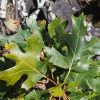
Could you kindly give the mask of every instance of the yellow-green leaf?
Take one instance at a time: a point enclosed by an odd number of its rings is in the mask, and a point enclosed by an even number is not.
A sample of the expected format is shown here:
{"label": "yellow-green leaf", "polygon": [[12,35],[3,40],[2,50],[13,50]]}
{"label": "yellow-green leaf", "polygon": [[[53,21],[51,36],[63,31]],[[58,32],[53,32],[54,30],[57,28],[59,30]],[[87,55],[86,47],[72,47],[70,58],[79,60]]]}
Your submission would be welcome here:
{"label": "yellow-green leaf", "polygon": [[0,72],[0,80],[3,80],[7,82],[7,85],[13,85],[20,79],[22,75],[27,75],[27,79],[25,81],[22,86],[26,87],[24,88],[29,88],[36,84],[37,82],[38,81],[43,77],[46,72],[46,70],[45,63],[41,62],[39,58],[39,55],[41,51],[44,46],[43,41],[39,41],[33,34],[32,37],[31,35],[27,41],[27,46],[25,50],[25,52],[22,52],[20,48],[19,48],[17,44],[12,42],[10,45],[11,45],[10,52],[10,54],[7,53],[3,55],[6,57],[7,57],[7,58],[12,60],[15,61],[15,66],[13,66],[13,67],[6,70]]}
{"label": "yellow-green leaf", "polygon": [[64,84],[65,83],[61,83],[56,86],[49,89],[48,90],[49,93],[54,97],[62,97],[64,94],[64,92],[62,88]]}

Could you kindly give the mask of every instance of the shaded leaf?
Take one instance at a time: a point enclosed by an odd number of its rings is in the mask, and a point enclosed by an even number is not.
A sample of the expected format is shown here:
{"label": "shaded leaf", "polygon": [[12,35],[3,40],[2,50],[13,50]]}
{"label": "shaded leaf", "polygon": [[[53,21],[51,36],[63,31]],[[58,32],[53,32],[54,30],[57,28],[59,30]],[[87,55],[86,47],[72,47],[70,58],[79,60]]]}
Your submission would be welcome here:
{"label": "shaded leaf", "polygon": [[[44,100],[45,99],[45,100],[48,100],[48,95],[46,94],[48,92],[44,90],[41,90],[41,91],[40,90],[33,90],[33,91],[31,91],[31,92],[25,96],[25,100]],[[43,99],[43,98],[45,98]],[[46,98],[47,98],[47,99]]]}
{"label": "shaded leaf", "polygon": [[54,45],[56,48],[60,48],[60,45],[62,47],[65,43],[65,37],[67,33],[66,34],[65,29],[68,23],[67,21],[62,21],[60,17],[57,18],[52,22],[48,25],[48,32],[50,36],[54,41]]}

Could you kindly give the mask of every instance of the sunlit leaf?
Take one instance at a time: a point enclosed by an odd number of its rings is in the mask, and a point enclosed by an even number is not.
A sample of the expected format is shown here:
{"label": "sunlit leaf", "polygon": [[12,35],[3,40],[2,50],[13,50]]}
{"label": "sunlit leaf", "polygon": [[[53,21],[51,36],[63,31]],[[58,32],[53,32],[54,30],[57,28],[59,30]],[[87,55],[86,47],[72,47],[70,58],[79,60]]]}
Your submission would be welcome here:
{"label": "sunlit leaf", "polygon": [[20,79],[22,75],[26,74],[28,78],[27,79],[24,83],[23,86],[25,86],[27,88],[31,87],[39,81],[43,76],[46,72],[46,70],[45,63],[42,63],[39,58],[39,55],[44,45],[42,41],[37,40],[37,38],[33,35],[31,36],[30,36],[27,42],[28,47],[27,45],[26,50],[27,51],[23,52],[21,51],[17,44],[13,43],[13,42],[9,45],[11,45],[10,53],[12,54],[4,54],[4,56],[14,61],[15,61],[16,64],[13,67],[6,70],[0,72],[0,80],[2,80],[6,81],[8,85],[13,85]]}
{"label": "sunlit leaf", "polygon": [[55,97],[62,97],[64,94],[64,92],[62,88],[64,84],[62,83],[61,83],[56,86],[49,89],[48,90],[51,95]]}

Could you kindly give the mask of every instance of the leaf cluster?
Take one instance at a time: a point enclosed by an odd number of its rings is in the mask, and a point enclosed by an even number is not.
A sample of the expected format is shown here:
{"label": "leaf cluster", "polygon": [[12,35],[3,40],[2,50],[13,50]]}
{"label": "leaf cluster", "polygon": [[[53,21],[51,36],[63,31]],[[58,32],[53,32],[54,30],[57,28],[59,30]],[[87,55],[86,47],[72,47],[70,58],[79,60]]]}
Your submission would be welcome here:
{"label": "leaf cluster", "polygon": [[[93,37],[88,41],[86,38],[87,32],[87,28],[88,27],[84,26],[84,22],[85,18],[83,14],[81,16],[77,17],[72,16],[72,21],[73,27],[71,32],[66,32],[65,30],[67,26],[68,22],[66,21],[62,21],[59,17],[57,18],[52,22],[48,25],[48,31],[46,31],[45,27],[40,24],[35,20],[31,18],[27,20],[27,28],[23,30],[20,26],[16,34],[9,36],[1,35],[0,38],[0,44],[3,48],[4,52],[0,58],[0,98],[3,99],[11,99],[34,100],[51,100],[55,99],[72,100],[99,100],[100,94],[100,60],[95,60],[92,58],[96,55],[100,55],[100,39],[97,37]],[[46,46],[47,39],[51,41],[48,46],[47,44]],[[42,81],[47,79],[47,82]],[[36,88],[36,87],[39,82],[38,88]],[[41,84],[42,86],[41,88],[39,87]],[[46,86],[44,90],[43,86]],[[39,83],[41,80],[42,83]]]}

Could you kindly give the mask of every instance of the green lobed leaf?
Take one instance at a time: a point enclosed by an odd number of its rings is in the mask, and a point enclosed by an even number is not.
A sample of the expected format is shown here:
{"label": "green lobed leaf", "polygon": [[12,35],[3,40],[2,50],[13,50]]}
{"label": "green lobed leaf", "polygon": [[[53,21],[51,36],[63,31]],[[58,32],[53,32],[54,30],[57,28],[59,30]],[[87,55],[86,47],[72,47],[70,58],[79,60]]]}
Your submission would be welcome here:
{"label": "green lobed leaf", "polygon": [[48,98],[47,91],[43,90],[39,91],[41,90],[34,90],[32,91],[24,97],[25,99],[23,100],[48,100]]}
{"label": "green lobed leaf", "polygon": [[31,34],[34,34],[35,36],[36,37],[40,40],[42,40],[42,38],[40,30],[41,29],[35,19],[31,18],[30,17],[27,21],[27,25],[29,25],[24,29],[20,26],[17,30],[16,34],[11,35],[9,36],[2,34],[0,34],[0,45],[4,45],[4,44],[9,42],[9,43],[13,41],[22,46],[21,47],[24,45],[25,47],[27,44],[25,42]]}
{"label": "green lobed leaf", "polygon": [[54,41],[54,45],[56,48],[60,48],[61,45],[62,47],[65,43],[65,40],[64,40],[67,33],[66,34],[65,29],[68,24],[68,22],[66,21],[62,21],[60,17],[57,17],[55,20],[48,25],[48,32],[50,36]]}
{"label": "green lobed leaf", "polygon": [[[60,28],[57,28],[57,27],[57,22],[59,26],[59,23],[61,23],[61,21],[59,18],[55,19],[54,24],[53,22],[48,26],[49,34],[51,37],[52,38],[53,36],[54,42],[56,38],[57,41],[56,42],[60,44],[58,45],[62,48],[62,52],[60,53],[64,54],[63,49],[65,47],[67,47],[66,55],[65,55],[67,66],[68,64],[70,68],[71,66],[71,69],[77,70],[78,69],[85,70],[89,68],[91,63],[92,62],[91,57],[97,54],[98,55],[100,54],[99,49],[100,51],[100,39],[96,37],[94,37],[89,41],[87,41],[85,37],[87,32],[87,27],[84,26],[84,22],[85,18],[83,14],[79,17],[74,17],[73,15],[72,20],[73,27],[72,30],[69,34],[66,34],[64,31],[64,28],[63,31],[61,31],[59,31],[60,29],[61,28],[61,30],[63,30],[62,29],[63,25],[61,24],[62,28],[61,26]],[[64,43],[62,46],[62,42],[58,42],[60,38],[61,39],[65,42]],[[59,34],[63,36],[63,37],[58,38],[54,36],[57,36],[55,35],[59,36]],[[52,55],[56,55],[55,52],[52,52]],[[57,31],[55,30],[56,28],[59,30]],[[52,60],[52,63],[55,63],[55,61],[53,62]],[[61,61],[63,60],[59,58]],[[64,67],[60,66],[61,67],[63,68]],[[67,35],[62,35],[65,34]],[[57,57],[58,59],[58,56]],[[88,60],[85,60],[86,59]]]}
{"label": "green lobed leaf", "polygon": [[[81,17],[72,17],[73,28],[71,32],[69,33],[65,33],[65,28],[67,24],[66,20],[62,22],[60,18],[55,19],[52,23],[49,24],[48,28],[49,34],[53,41],[52,48],[46,47],[46,51],[50,57],[49,62],[50,63],[57,66],[66,69],[70,69],[66,72],[66,76],[64,81],[68,84],[67,90],[70,92],[70,96],[71,100],[87,100],[93,98],[95,99],[95,97],[100,95],[99,83],[100,71],[100,61],[91,60],[94,55],[100,55],[100,39],[96,37],[94,37],[89,41],[87,41],[85,37],[87,32],[87,28],[84,25],[84,19],[85,19],[83,15],[79,16]],[[30,28],[30,32],[34,34],[27,39],[29,40],[26,39],[28,36],[24,34],[23,35],[24,31],[19,31],[19,34],[20,32],[22,39],[18,34],[15,38],[11,39],[17,42],[13,44],[11,40],[10,42],[11,42],[12,49],[10,50],[11,54],[4,54],[4,56],[14,61],[15,61],[16,65],[11,68],[8,69],[0,72],[0,80],[4,80],[9,84],[7,85],[12,85],[16,83],[20,78],[25,73],[28,77],[26,81],[21,85],[25,87],[29,88],[33,86],[39,80],[45,75],[46,71],[46,66],[45,68],[46,62],[42,63],[39,58],[39,55],[41,51],[44,46],[41,35],[40,31],[40,27],[38,27],[38,24],[32,19],[27,20],[27,24]],[[63,91],[62,90],[62,84],[58,84],[57,86],[53,87],[48,90],[51,95],[55,97],[63,96],[62,95]],[[19,47],[18,43],[20,43],[22,48],[24,48],[24,53]],[[23,36],[27,41],[23,41]],[[27,45],[23,46],[23,44],[24,43]],[[16,38],[17,36],[17,40],[15,40]],[[38,98],[36,95],[36,99]],[[58,75],[57,78],[59,77]]]}
{"label": "green lobed leaf", "polygon": [[42,40],[42,34],[40,30],[41,30],[41,29],[38,24],[36,20],[37,19],[35,19],[32,17],[30,17],[30,18],[26,20],[27,25],[30,29],[30,32],[34,34],[39,40]]}
{"label": "green lobed leaf", "polygon": [[[51,23],[48,29],[49,29],[49,33],[50,37],[56,42],[56,47],[54,43],[52,45],[57,48],[55,50],[51,53],[49,50],[48,54],[51,55],[51,59],[50,59],[53,64],[57,66],[57,65],[62,68],[65,68],[62,66],[65,62],[67,66],[66,68],[69,69],[66,73],[66,75],[64,81],[65,82],[68,84],[68,88],[67,88],[69,92],[71,92],[70,96],[72,100],[79,100],[84,99],[88,100],[90,98],[95,97],[100,93],[96,91],[94,91],[96,87],[94,86],[96,85],[98,86],[97,82],[96,84],[95,82],[93,87],[92,79],[93,80],[97,80],[96,77],[100,77],[100,61],[98,60],[96,61],[91,58],[96,55],[100,55],[100,39],[97,37],[92,37],[92,39],[88,41],[86,39],[87,29],[88,28],[84,26],[84,22],[85,18],[83,14],[79,17],[72,17],[72,21],[73,27],[71,32],[66,34],[63,30],[62,33],[59,28],[58,31],[56,31],[57,25],[58,24],[62,22],[57,19],[54,21],[54,25]],[[57,50],[60,51],[60,54],[63,55],[64,59],[59,56],[58,56],[57,52],[54,52]],[[96,95],[89,94],[91,89],[92,88],[93,92]],[[60,32],[61,32],[60,35],[64,35],[59,38],[57,37],[59,33]],[[64,41],[63,42],[59,42],[60,38]],[[64,52],[62,51],[65,50]],[[56,57],[53,56],[55,55]],[[60,50],[58,49],[60,48]],[[59,60],[57,60],[58,58]],[[57,62],[59,61],[59,63]],[[64,48],[66,49],[63,49]],[[51,50],[52,51],[52,48]],[[51,60],[52,59],[54,60]],[[91,85],[91,88],[90,87]]]}
{"label": "green lobed leaf", "polygon": [[66,57],[64,56],[53,47],[51,48],[45,47],[46,51],[49,55],[50,57],[49,62],[52,63],[53,63],[53,65],[59,66],[59,67],[67,69],[68,67],[68,65],[66,61]]}
{"label": "green lobed leaf", "polygon": [[27,46],[25,50],[27,51],[23,52],[22,52],[18,46],[17,44],[12,42],[10,45],[11,45],[11,49],[10,50],[11,54],[4,54],[4,56],[14,61],[15,61],[16,64],[13,67],[6,70],[0,72],[0,80],[2,80],[6,81],[8,85],[13,85],[20,79],[22,75],[26,74],[28,78],[26,80],[23,84],[23,86],[26,86],[24,87],[29,88],[36,84],[38,80],[39,81],[41,79],[46,72],[46,70],[45,63],[41,62],[39,58],[39,55],[41,51],[44,46],[43,41],[38,40],[34,35],[31,35],[27,41]]}
{"label": "green lobed leaf", "polygon": [[48,88],[48,91],[53,97],[63,97],[64,93],[63,88],[62,90],[62,86],[65,84],[63,83],[59,83],[57,86],[53,87],[52,86],[49,90]]}

